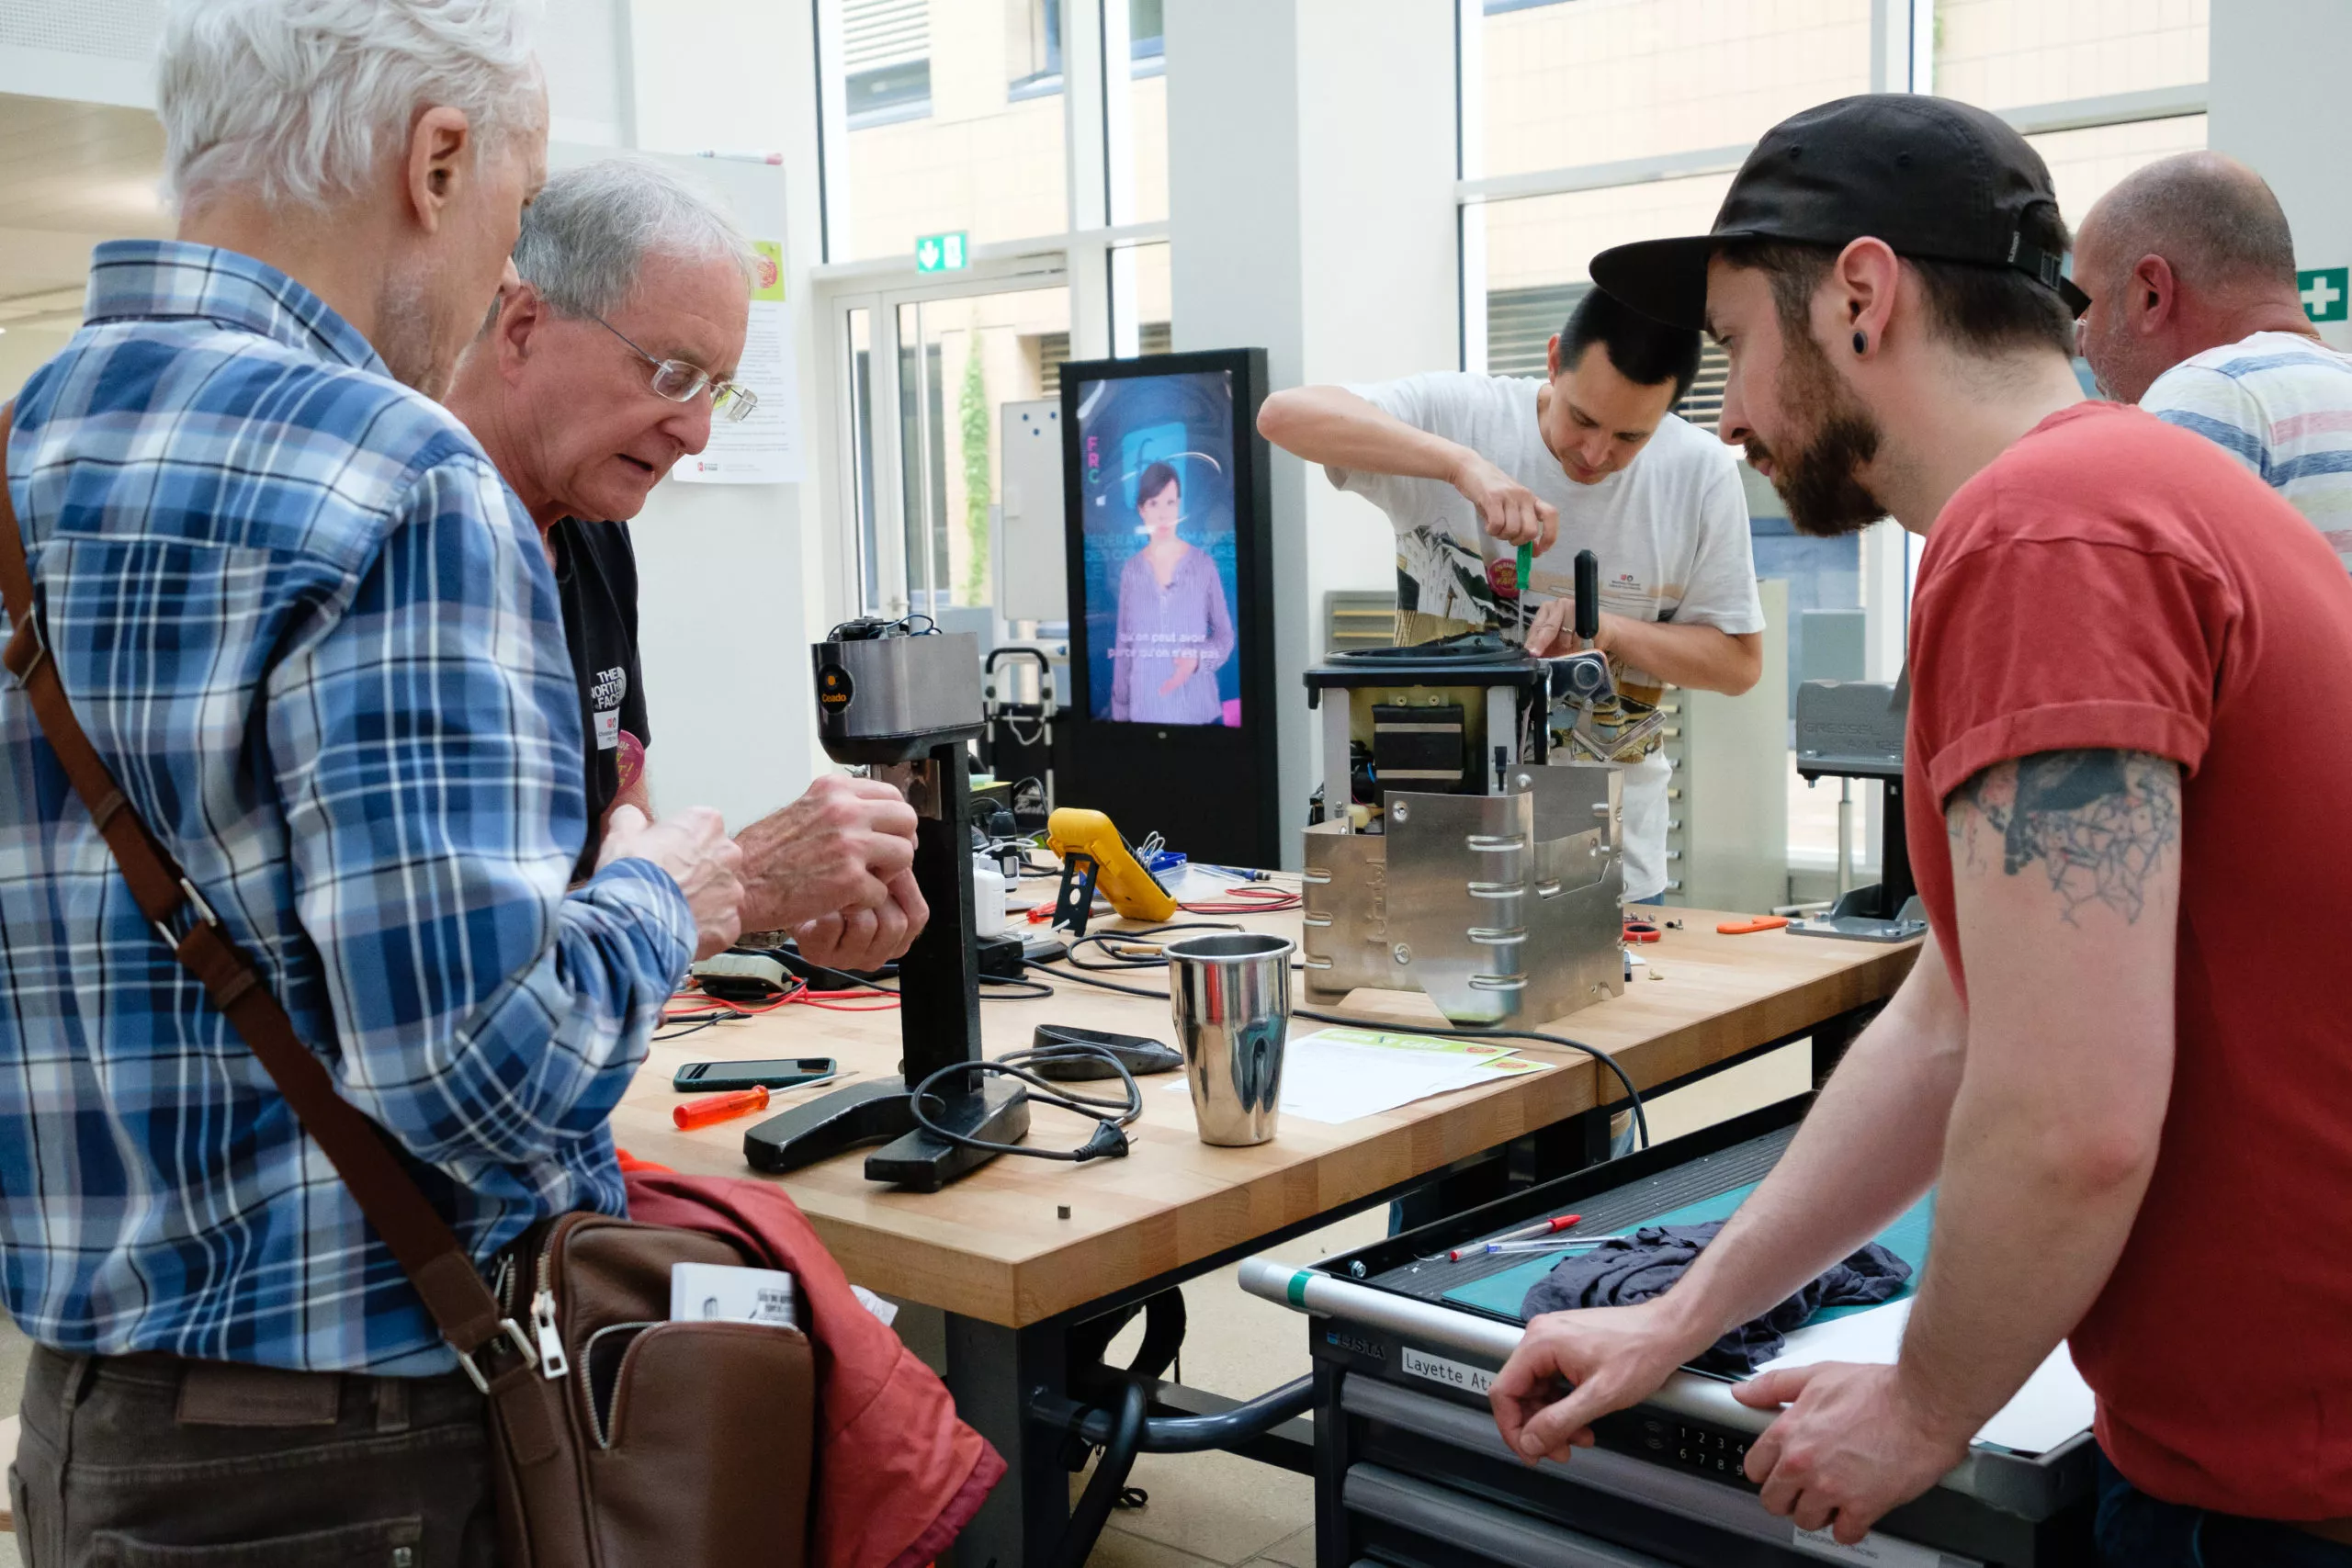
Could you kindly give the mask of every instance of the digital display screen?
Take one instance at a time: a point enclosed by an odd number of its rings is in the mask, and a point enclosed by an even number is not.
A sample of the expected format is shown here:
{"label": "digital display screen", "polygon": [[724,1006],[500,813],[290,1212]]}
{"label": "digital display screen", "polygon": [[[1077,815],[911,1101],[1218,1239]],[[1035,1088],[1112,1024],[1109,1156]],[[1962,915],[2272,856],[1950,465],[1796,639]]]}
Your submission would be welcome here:
{"label": "digital display screen", "polygon": [[1083,550],[1083,615],[1090,714],[1092,719],[1166,726],[1241,726],[1240,666],[1238,649],[1234,376],[1216,370],[1079,380],[1075,427]]}

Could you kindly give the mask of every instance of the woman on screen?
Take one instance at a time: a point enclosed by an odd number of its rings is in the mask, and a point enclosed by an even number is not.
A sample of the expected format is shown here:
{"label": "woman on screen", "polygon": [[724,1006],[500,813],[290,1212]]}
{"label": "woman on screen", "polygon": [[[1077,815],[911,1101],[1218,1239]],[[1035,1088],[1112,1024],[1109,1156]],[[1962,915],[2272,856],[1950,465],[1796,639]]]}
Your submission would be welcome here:
{"label": "woman on screen", "polygon": [[1149,541],[1126,562],[1120,580],[1111,720],[1146,723],[1211,725],[1224,722],[1216,672],[1234,652],[1235,637],[1222,581],[1208,554],[1176,536],[1182,511],[1182,484],[1173,467],[1156,461],[1144,470],[1136,491],[1138,518]]}

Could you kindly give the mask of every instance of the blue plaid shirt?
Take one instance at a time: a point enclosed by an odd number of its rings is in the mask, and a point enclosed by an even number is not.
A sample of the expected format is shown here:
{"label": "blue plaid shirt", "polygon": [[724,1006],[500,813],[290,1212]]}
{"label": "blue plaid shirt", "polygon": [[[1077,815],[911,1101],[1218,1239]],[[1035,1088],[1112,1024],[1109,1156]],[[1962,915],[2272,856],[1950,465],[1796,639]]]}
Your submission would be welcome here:
{"label": "blue plaid shirt", "polygon": [[[76,714],[129,798],[269,982],[347,1099],[389,1133],[480,1262],[547,1213],[624,1203],[606,1117],[639,1066],[660,1007],[690,960],[695,924],[675,883],[645,860],[620,861],[567,897],[566,881],[585,830],[578,705],[553,581],[533,526],[471,436],[438,405],[393,381],[366,340],[302,286],[249,257],[183,243],[107,243],[95,254],[85,327],[25,386],[6,459],[51,649]],[[149,927],[13,682],[0,675],[0,1285],[16,1321],[39,1341],[75,1353],[153,1350],[290,1368],[424,1375],[455,1366],[417,1299],[265,1071]]]}

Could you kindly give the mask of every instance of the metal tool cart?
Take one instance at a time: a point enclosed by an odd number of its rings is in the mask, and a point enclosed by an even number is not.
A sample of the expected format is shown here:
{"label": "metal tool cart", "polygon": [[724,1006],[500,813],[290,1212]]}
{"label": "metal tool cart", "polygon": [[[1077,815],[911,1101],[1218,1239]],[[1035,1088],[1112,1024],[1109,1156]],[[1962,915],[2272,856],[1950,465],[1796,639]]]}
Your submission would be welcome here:
{"label": "metal tool cart", "polygon": [[[1741,1470],[1747,1443],[1770,1419],[1732,1399],[1729,1382],[1683,1371],[1650,1401],[1597,1425],[1598,1447],[1531,1470],[1499,1438],[1484,1395],[1522,1333],[1515,1304],[1531,1260],[1526,1255],[1471,1256],[1451,1263],[1444,1255],[1573,1210],[1582,1233],[1607,1236],[1669,1215],[1679,1224],[1725,1210],[1772,1168],[1811,1101],[1807,1095],[1303,1269],[1259,1258],[1242,1266],[1242,1287],[1308,1314],[1316,1371],[1317,1568],[1498,1563],[1521,1568],[1631,1568],[1665,1563],[1740,1568],[1841,1561],[1923,1568],[2065,1568],[2096,1562],[2090,1540],[2092,1461],[2088,1397],[2059,1354],[2045,1371],[2065,1385],[2058,1398],[2040,1400],[2034,1421],[2050,1445],[2030,1453],[1979,1438],[1969,1458],[1922,1497],[1889,1514],[1859,1549],[1799,1535],[1792,1522],[1767,1513]],[[1928,1236],[1926,1202],[1881,1236],[1917,1269]],[[1985,1430],[2016,1438],[2023,1426],[1997,1421]]]}

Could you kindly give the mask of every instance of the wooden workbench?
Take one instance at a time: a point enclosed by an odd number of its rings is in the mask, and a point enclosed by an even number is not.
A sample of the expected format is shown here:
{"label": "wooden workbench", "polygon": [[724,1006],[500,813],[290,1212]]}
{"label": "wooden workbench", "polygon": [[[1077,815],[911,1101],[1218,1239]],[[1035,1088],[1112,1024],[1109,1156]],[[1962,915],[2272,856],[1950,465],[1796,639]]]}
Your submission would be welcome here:
{"label": "wooden workbench", "polygon": [[[1250,1148],[1216,1148],[1197,1141],[1189,1097],[1159,1091],[1175,1075],[1148,1080],[1132,1156],[1082,1166],[1003,1157],[940,1194],[899,1193],[864,1180],[861,1156],[846,1156],[780,1179],[856,1282],[1008,1327],[1022,1327],[1281,1231],[1326,1218],[1455,1161],[1590,1110],[1623,1096],[1614,1080],[1577,1053],[1515,1041],[1524,1056],[1555,1064],[1553,1070],[1485,1089],[1459,1092],[1340,1126],[1286,1118],[1274,1142]],[[1718,936],[1713,914],[1696,912],[1645,952],[1662,979],[1636,977],[1626,992],[1547,1027],[1607,1050],[1645,1090],[1702,1071],[1888,996],[1909,968],[1916,948],[1790,937],[1784,932]],[[648,1066],[613,1118],[617,1140],[635,1155],[696,1174],[744,1176],[743,1121],[682,1134],[670,1122],[672,1073],[693,1060],[830,1055],[858,1080],[898,1076],[899,1024],[895,1010],[853,1013],[794,1007],[654,1045]],[[990,1055],[1028,1044],[1036,1023],[1054,1022],[1172,1039],[1167,1005],[1062,980],[1050,999],[983,1001],[983,1029]],[[1418,994],[1362,990],[1333,1010],[1408,1027],[1443,1028],[1442,1018]],[[1039,1108],[1029,1141],[1043,1146],[1074,1147],[1089,1128],[1070,1113]],[[1238,923],[1296,937],[1296,915],[1233,918]],[[1162,972],[1149,969],[1102,976],[1144,988],[1165,987]],[[824,1092],[819,1089],[777,1096],[779,1109]]]}
{"label": "wooden workbench", "polygon": [[[946,1313],[949,1377],[962,1413],[1003,1452],[1013,1469],[959,1546],[959,1559],[1012,1565],[1043,1559],[1069,1506],[1060,1434],[1042,1431],[1027,1416],[1037,1395],[1061,1395],[1069,1371],[1068,1330],[1412,1187],[1455,1165],[1530,1134],[1581,1126],[1581,1147],[1604,1150],[1608,1102],[1623,1098],[1612,1077],[1577,1052],[1513,1042],[1551,1070],[1337,1126],[1285,1117],[1273,1142],[1247,1149],[1202,1145],[1178,1074],[1143,1079],[1145,1110],[1127,1158],[1079,1165],[1003,1156],[939,1194],[899,1193],[865,1181],[858,1153],[779,1177],[854,1281]],[[1789,936],[1786,932],[1720,936],[1712,912],[1660,910],[1686,924],[1642,951],[1659,979],[1639,968],[1626,993],[1538,1028],[1605,1049],[1647,1094],[1800,1037],[1849,1036],[1856,1014],[1891,995],[1913,963],[1917,948]],[[695,1174],[752,1176],[741,1152],[747,1120],[682,1134],[670,1123],[672,1073],[688,1060],[835,1055],[850,1082],[899,1076],[899,1019],[894,1010],[855,1014],[794,1006],[662,1043],[613,1119],[617,1138],[632,1154]],[[1119,995],[1057,976],[1051,998],[982,1002],[988,1055],[1026,1046],[1036,1023],[1054,1022],[1172,1039],[1166,1001]],[[1334,1007],[1299,989],[1295,1001],[1401,1027],[1442,1028],[1441,1016],[1418,994],[1360,990]],[[1091,1122],[1040,1107],[1028,1141],[1063,1149],[1081,1144]],[[1297,916],[1218,917],[1296,938]],[[1164,993],[1163,972],[1143,969],[1102,977]],[[776,1097],[780,1108],[826,1091],[821,1088]]]}

